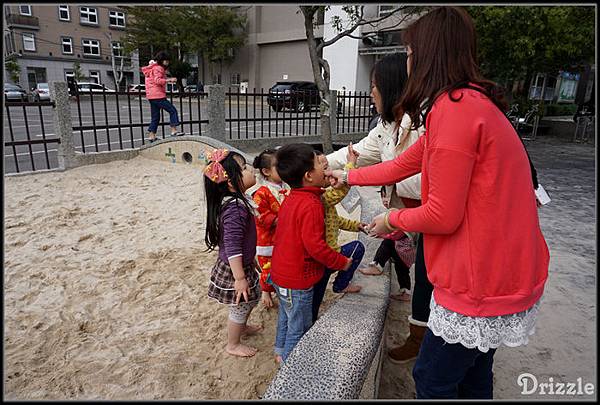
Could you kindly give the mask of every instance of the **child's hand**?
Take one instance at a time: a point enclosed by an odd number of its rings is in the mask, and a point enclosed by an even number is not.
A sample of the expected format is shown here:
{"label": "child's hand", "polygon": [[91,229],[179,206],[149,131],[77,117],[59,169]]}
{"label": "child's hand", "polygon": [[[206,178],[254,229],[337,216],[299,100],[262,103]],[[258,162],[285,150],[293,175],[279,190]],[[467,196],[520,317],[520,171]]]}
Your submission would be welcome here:
{"label": "child's hand", "polygon": [[236,305],[240,303],[240,300],[242,296],[244,297],[244,301],[247,303],[248,302],[249,286],[247,279],[244,276],[244,278],[237,280],[235,280],[234,285],[235,290],[236,294]]}
{"label": "child's hand", "polygon": [[354,261],[350,258],[348,258],[348,262],[347,263],[342,270],[344,271],[348,270],[351,266],[353,262]]}
{"label": "child's hand", "polygon": [[348,146],[348,150],[347,159],[348,163],[351,163],[355,165],[357,164],[357,161],[360,154],[356,151],[353,148],[352,144],[351,142]]}
{"label": "child's hand", "polygon": [[365,234],[368,233],[368,229],[369,225],[365,223],[360,223],[358,229],[359,227],[359,231],[365,233]]}
{"label": "child's hand", "polygon": [[268,292],[263,291],[261,295],[261,301],[264,306],[268,309],[273,307],[274,306],[270,291]]}

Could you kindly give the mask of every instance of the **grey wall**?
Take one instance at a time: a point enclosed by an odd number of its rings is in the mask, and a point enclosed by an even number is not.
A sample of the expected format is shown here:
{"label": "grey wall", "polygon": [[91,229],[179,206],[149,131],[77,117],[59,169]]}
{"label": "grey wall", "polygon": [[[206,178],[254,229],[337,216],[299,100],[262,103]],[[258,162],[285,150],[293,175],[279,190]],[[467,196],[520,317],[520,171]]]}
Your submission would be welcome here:
{"label": "grey wall", "polygon": [[295,42],[277,43],[260,46],[261,61],[260,78],[260,83],[265,89],[271,86],[277,81],[283,80],[283,74],[288,74],[288,80],[299,80],[314,81],[312,70],[310,64],[310,58],[307,46],[306,41],[299,41]]}

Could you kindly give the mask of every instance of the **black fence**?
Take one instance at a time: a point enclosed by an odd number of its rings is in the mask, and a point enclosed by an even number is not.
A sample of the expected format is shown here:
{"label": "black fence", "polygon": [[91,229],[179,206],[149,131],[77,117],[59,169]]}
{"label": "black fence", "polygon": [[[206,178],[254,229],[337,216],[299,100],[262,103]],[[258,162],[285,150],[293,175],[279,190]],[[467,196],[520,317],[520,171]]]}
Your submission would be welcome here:
{"label": "black fence", "polygon": [[[99,92],[79,93],[73,96],[76,106],[76,111],[72,111],[74,133],[78,133],[75,149],[84,153],[138,148],[147,143],[147,129],[150,123],[151,108],[144,91],[105,91]],[[167,93],[168,99],[177,109],[180,130],[188,135],[201,135],[206,132],[208,121],[206,107],[207,102],[206,93],[194,92]],[[157,137],[164,139],[170,135],[170,131],[165,131],[165,127],[169,127],[169,117],[162,108]]]}
{"label": "black fence", "polygon": [[338,105],[337,108],[336,133],[345,133],[364,132],[368,131],[368,126],[370,119],[374,116],[370,108],[371,100],[369,93],[365,92],[348,92],[344,91],[337,94]]}
{"label": "black fence", "polygon": [[12,102],[5,100],[5,110],[3,138],[4,144],[4,163],[5,173],[17,173],[59,168],[57,146],[60,142],[58,136],[47,130],[52,128],[54,102],[49,101],[37,102]]}
{"label": "black fence", "polygon": [[[227,131],[229,139],[234,140],[320,135],[320,108],[321,98],[318,92],[303,91],[281,92],[266,92],[262,89],[244,93],[229,90],[226,94],[227,109],[226,114]],[[345,92],[338,95],[336,108],[337,112],[336,129],[337,133],[364,132],[368,130],[368,124],[372,115],[369,108],[370,104],[370,95],[365,92]]]}
{"label": "black fence", "polygon": [[234,92],[230,90],[226,94],[226,129],[230,140],[270,138],[312,135],[317,135],[320,130],[320,116],[319,107],[321,99],[318,92],[301,92],[297,91],[293,93],[279,92],[265,92],[263,88],[258,92],[254,88],[252,92],[242,93],[238,91]]}

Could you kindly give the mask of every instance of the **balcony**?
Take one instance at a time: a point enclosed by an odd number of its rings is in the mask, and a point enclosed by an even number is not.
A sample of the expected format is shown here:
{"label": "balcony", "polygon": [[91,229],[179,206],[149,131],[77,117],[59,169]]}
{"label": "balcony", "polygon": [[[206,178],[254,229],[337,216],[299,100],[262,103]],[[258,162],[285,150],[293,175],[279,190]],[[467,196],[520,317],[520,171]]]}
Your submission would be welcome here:
{"label": "balcony", "polygon": [[7,26],[10,28],[19,28],[32,29],[39,30],[39,22],[38,17],[31,16],[27,16],[15,14],[9,14],[6,16]]}

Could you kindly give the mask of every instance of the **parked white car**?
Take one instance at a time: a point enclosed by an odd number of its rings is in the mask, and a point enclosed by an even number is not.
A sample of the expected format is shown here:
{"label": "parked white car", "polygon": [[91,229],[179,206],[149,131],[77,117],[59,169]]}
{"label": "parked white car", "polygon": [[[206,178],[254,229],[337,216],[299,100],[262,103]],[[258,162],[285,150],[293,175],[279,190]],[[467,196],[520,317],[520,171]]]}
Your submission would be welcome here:
{"label": "parked white car", "polygon": [[102,93],[104,92],[109,93],[113,93],[116,91],[114,90],[109,88],[102,84],[93,83],[87,82],[79,82],[77,83],[78,87],[78,92],[81,93]]}
{"label": "parked white car", "polygon": [[38,83],[31,93],[33,93],[34,101],[49,101],[50,99],[49,87],[48,83]]}

